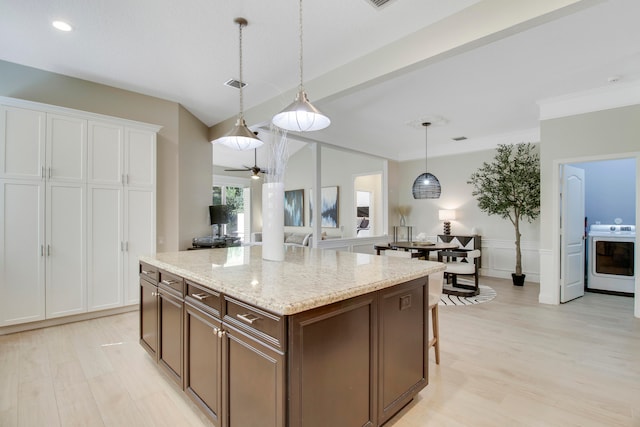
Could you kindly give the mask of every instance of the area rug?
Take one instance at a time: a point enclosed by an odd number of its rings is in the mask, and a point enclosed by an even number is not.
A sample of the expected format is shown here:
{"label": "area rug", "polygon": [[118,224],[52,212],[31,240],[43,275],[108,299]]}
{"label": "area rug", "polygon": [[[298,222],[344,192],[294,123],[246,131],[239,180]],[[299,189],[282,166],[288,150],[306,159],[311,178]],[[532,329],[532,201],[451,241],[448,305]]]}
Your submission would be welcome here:
{"label": "area rug", "polygon": [[468,305],[478,304],[490,301],[496,297],[496,291],[492,288],[488,286],[483,285],[479,285],[480,291],[478,295],[470,297],[464,297],[456,296],[452,295],[442,294],[439,305],[457,305],[461,306]]}

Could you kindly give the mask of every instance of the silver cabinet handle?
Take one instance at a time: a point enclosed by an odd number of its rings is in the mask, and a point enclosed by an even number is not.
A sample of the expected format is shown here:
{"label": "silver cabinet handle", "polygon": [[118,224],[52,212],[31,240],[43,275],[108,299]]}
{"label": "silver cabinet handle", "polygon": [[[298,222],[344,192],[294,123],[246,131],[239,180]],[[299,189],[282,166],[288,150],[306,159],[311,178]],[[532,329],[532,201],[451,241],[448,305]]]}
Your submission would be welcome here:
{"label": "silver cabinet handle", "polygon": [[47,256],[50,256],[51,254],[51,245],[47,245]]}
{"label": "silver cabinet handle", "polygon": [[163,284],[171,286],[172,284],[177,283],[177,281],[171,280],[163,280],[165,279],[161,280],[161,284],[162,282]]}
{"label": "silver cabinet handle", "polygon": [[50,166],[48,169],[48,178],[51,179],[52,175],[52,169]]}
{"label": "silver cabinet handle", "polygon": [[247,323],[252,324],[261,318],[257,316],[250,313],[245,313],[247,314],[237,314],[237,318]]}
{"label": "silver cabinet handle", "polygon": [[200,301],[202,301],[212,296],[204,293],[199,293],[201,294],[192,294],[192,297]]}
{"label": "silver cabinet handle", "polygon": [[45,173],[45,167],[43,166],[41,166],[41,175],[42,179],[45,179],[46,178]]}
{"label": "silver cabinet handle", "polygon": [[44,245],[41,245],[40,248],[40,254],[43,258],[44,254]]}
{"label": "silver cabinet handle", "polygon": [[150,275],[155,274],[155,271],[152,271],[142,270],[142,273],[146,275]]}

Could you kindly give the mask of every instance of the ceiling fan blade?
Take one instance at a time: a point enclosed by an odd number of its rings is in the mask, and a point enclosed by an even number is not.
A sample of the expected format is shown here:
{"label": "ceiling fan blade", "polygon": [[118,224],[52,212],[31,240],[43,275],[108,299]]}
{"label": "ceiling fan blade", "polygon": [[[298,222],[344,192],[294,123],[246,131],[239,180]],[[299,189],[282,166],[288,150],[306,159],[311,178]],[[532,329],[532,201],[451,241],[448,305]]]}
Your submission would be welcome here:
{"label": "ceiling fan blade", "polygon": [[252,169],[248,168],[244,168],[246,169],[224,169],[224,171],[235,171],[240,172],[249,171]]}

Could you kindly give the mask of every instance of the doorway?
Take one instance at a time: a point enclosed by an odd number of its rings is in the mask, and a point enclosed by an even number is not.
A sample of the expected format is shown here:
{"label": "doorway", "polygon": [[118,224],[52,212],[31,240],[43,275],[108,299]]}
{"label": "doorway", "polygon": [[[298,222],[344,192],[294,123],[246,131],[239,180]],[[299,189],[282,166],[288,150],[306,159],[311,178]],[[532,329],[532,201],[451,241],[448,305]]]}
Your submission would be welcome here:
{"label": "doorway", "polygon": [[380,234],[383,228],[382,195],[382,174],[376,172],[375,174],[359,175],[354,177],[354,204],[353,208],[355,228],[355,238],[373,237]]}
{"label": "doorway", "polygon": [[[582,259],[584,267],[582,271],[585,291],[599,292],[591,288],[589,281],[595,277],[592,273],[595,267],[595,251],[596,246],[592,245],[590,234],[594,235],[601,232],[602,228],[620,230],[635,229],[637,214],[638,177],[637,172],[638,159],[634,157],[614,158],[579,160],[560,164],[561,176],[564,168],[577,168],[584,172],[584,218],[573,219],[574,222],[579,221],[582,228],[584,245]],[[562,194],[568,190],[561,184],[560,193],[559,213],[560,219],[558,233],[560,237],[560,284],[561,302],[565,302],[562,297],[565,276],[567,272],[562,270],[567,266],[563,263],[567,250],[563,241],[564,202],[570,195]],[[631,277],[631,285],[626,289],[636,292],[603,292],[621,295],[634,296],[638,291],[638,279]],[[638,258],[637,254],[633,254],[631,258]],[[638,299],[635,303],[637,313]],[[579,226],[573,222],[572,226]]]}

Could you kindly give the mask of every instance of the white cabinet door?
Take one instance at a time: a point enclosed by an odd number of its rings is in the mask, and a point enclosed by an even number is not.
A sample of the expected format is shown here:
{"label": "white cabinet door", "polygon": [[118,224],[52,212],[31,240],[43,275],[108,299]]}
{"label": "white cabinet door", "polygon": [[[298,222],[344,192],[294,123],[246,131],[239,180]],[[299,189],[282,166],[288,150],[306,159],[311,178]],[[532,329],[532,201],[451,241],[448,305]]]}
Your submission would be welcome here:
{"label": "white cabinet door", "polygon": [[156,249],[155,196],[153,190],[135,189],[125,189],[125,196],[125,285],[125,305],[139,303],[139,256],[154,254]]}
{"label": "white cabinet door", "polygon": [[156,132],[127,128],[125,138],[125,184],[134,187],[146,187],[150,188],[154,187],[155,182],[156,164]]}
{"label": "white cabinet door", "polygon": [[48,114],[47,119],[46,170],[47,178],[51,180],[82,183],[86,181],[87,137],[87,122],[86,120],[68,116]]}
{"label": "white cabinet door", "polygon": [[124,251],[123,226],[123,187],[88,185],[87,231],[87,274],[88,310],[91,311],[111,308],[122,306],[124,301],[123,255]]}
{"label": "white cabinet door", "polygon": [[85,312],[87,307],[86,298],[86,204],[85,196],[86,188],[84,184],[48,182],[47,186],[46,207],[46,314],[47,318],[63,316]]}
{"label": "white cabinet door", "polygon": [[93,121],[88,121],[88,183],[93,184],[123,185],[123,164],[124,160],[123,151],[124,147],[123,136],[124,128],[120,126],[108,123]]}
{"label": "white cabinet door", "polygon": [[43,176],[43,168],[45,164],[46,114],[42,112],[19,108],[0,106],[0,178],[34,179],[39,181]]}
{"label": "white cabinet door", "polygon": [[0,325],[8,325],[45,319],[45,267],[43,246],[44,242],[44,206],[45,198],[44,183],[40,181],[18,180],[0,180]]}

